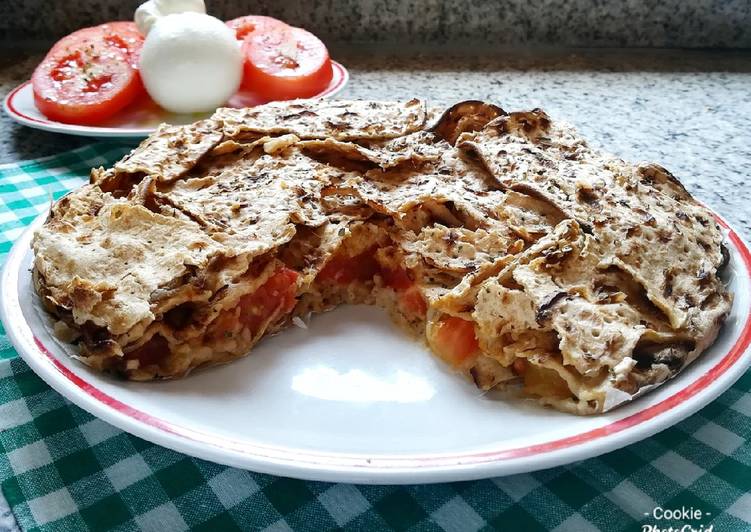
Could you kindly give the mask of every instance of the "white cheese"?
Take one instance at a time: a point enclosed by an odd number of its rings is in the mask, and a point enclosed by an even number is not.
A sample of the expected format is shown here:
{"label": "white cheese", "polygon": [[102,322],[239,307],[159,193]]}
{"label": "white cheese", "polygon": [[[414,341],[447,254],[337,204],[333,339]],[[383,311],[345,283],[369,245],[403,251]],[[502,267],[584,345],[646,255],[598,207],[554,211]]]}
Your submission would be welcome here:
{"label": "white cheese", "polygon": [[147,36],[141,52],[139,66],[142,79],[149,95],[161,106],[169,111],[177,113],[194,113],[211,111],[223,105],[238,89],[242,79],[243,69],[243,56],[234,32],[221,21],[208,15],[194,12],[185,12],[157,18]]}
{"label": "white cheese", "polygon": [[193,12],[205,14],[206,10],[203,0],[148,0],[137,8],[134,17],[134,21],[140,32],[145,36],[147,35],[154,24],[159,18],[172,14],[188,12]]}

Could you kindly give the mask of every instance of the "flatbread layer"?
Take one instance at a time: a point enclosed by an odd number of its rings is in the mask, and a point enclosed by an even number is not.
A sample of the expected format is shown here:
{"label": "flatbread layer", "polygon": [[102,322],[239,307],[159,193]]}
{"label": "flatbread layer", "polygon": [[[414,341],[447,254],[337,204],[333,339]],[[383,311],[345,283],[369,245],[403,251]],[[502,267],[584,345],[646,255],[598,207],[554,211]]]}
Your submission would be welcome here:
{"label": "flatbread layer", "polygon": [[112,168],[92,170],[91,183],[60,200],[33,240],[35,286],[61,333],[80,344],[79,359],[93,367],[139,380],[180,377],[201,366],[226,362],[244,355],[264,337],[344,303],[380,304],[405,328],[425,340],[434,354],[481,389],[502,388],[567,412],[586,415],[607,411],[649,390],[675,375],[713,343],[733,301],[720,276],[727,262],[721,230],[709,211],[695,200],[667,170],[655,164],[634,165],[590,147],[570,126],[552,121],[542,110],[508,113],[497,106],[477,101],[462,102],[446,110],[428,108],[423,101],[299,101],[273,103],[250,109],[219,109],[211,119],[186,126],[163,126]]}

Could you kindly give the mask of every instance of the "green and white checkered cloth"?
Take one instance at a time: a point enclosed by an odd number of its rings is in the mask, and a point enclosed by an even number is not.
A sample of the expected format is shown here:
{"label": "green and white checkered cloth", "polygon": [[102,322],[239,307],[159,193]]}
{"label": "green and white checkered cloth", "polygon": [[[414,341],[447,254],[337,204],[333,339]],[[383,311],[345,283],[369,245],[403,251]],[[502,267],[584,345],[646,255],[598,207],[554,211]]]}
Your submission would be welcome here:
{"label": "green and white checkered cloth", "polygon": [[[655,508],[699,508],[706,516],[700,521],[685,521],[695,527],[714,525],[714,532],[751,530],[751,372],[701,412],[653,437],[620,450],[570,466],[496,479],[421,486],[361,486],[300,481],[243,471],[188,457],[124,433],[67,402],[30,371],[0,331],[0,359],[0,388],[0,480],[3,492],[19,526],[25,530],[239,530],[431,530],[468,531],[480,530],[641,531],[644,524],[680,527],[684,522],[644,517]],[[85,181],[91,166],[110,165],[129,148],[119,144],[98,144],[50,158],[0,167],[0,258],[4,256],[26,225],[54,199]]]}

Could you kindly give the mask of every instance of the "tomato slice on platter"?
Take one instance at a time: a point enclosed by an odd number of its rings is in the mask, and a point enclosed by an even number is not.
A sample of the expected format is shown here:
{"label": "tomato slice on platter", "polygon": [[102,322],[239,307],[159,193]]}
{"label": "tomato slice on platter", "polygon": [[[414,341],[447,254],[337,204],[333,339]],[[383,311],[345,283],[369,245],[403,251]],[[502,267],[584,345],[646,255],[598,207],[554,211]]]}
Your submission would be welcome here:
{"label": "tomato slice on platter", "polygon": [[138,57],[144,42],[144,38],[133,21],[113,21],[96,26],[80,29],[59,40],[49,51],[48,55],[54,52],[57,48],[70,46],[70,43],[74,41],[82,41],[92,39],[100,39],[109,45],[119,49],[128,55],[132,60],[134,67],[137,67]]}
{"label": "tomato slice on platter", "polygon": [[63,38],[54,45],[32,74],[32,84],[36,107],[50,119],[66,123],[83,124],[97,124],[115,114],[145,92],[137,70],[138,55],[143,43],[143,38],[132,22],[114,22],[90,28],[79,30]]}
{"label": "tomato slice on platter", "polygon": [[235,31],[238,40],[242,41],[252,33],[264,33],[271,31],[275,28],[290,28],[287,24],[273,17],[257,15],[247,15],[227,21],[226,23],[231,29]]}
{"label": "tomato slice on platter", "polygon": [[144,42],[144,38],[133,21],[114,21],[95,27],[102,33],[102,39],[108,44],[120,49],[128,55],[134,68],[138,69],[138,61],[140,52]]}
{"label": "tomato slice on platter", "polygon": [[243,87],[269,100],[285,100],[311,97],[323,91],[331,81],[333,74],[330,57],[325,46],[315,35],[300,28],[280,26],[250,33],[243,41],[243,49],[245,60]]}

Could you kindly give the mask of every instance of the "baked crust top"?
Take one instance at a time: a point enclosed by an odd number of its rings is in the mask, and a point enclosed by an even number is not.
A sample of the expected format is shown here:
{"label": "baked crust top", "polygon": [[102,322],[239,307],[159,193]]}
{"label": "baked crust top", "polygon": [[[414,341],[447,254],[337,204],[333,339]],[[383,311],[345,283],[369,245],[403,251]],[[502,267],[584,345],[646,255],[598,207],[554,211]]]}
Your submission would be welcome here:
{"label": "baked crust top", "polygon": [[[421,324],[433,350],[442,320],[449,316],[472,322],[479,348],[470,360],[451,363],[483,389],[523,380],[526,391],[552,406],[577,413],[603,412],[673,377],[712,343],[729,311],[732,299],[719,275],[726,262],[721,229],[711,215],[668,171],[656,164],[633,165],[589,146],[568,124],[554,122],[541,110],[507,113],[499,107],[476,101],[462,102],[441,113],[419,102],[318,101],[278,102],[250,109],[220,109],[209,119],[187,126],[164,126],[111,168],[92,170],[91,183],[61,199],[33,240],[36,285],[48,308],[71,328],[83,331],[82,360],[106,368],[102,360],[125,355],[159,333],[177,354],[184,345],[204,345],[213,319],[238,301],[232,290],[250,294],[282,264],[298,272],[297,301],[317,290],[316,277],[336,256],[378,252],[379,269],[389,261],[408,271],[428,309]],[[188,301],[196,307],[190,327],[178,331],[165,316]],[[202,359],[143,375],[174,377],[211,359],[213,346]],[[382,279],[375,273],[372,290],[383,289]],[[243,347],[222,347],[238,357]]]}

